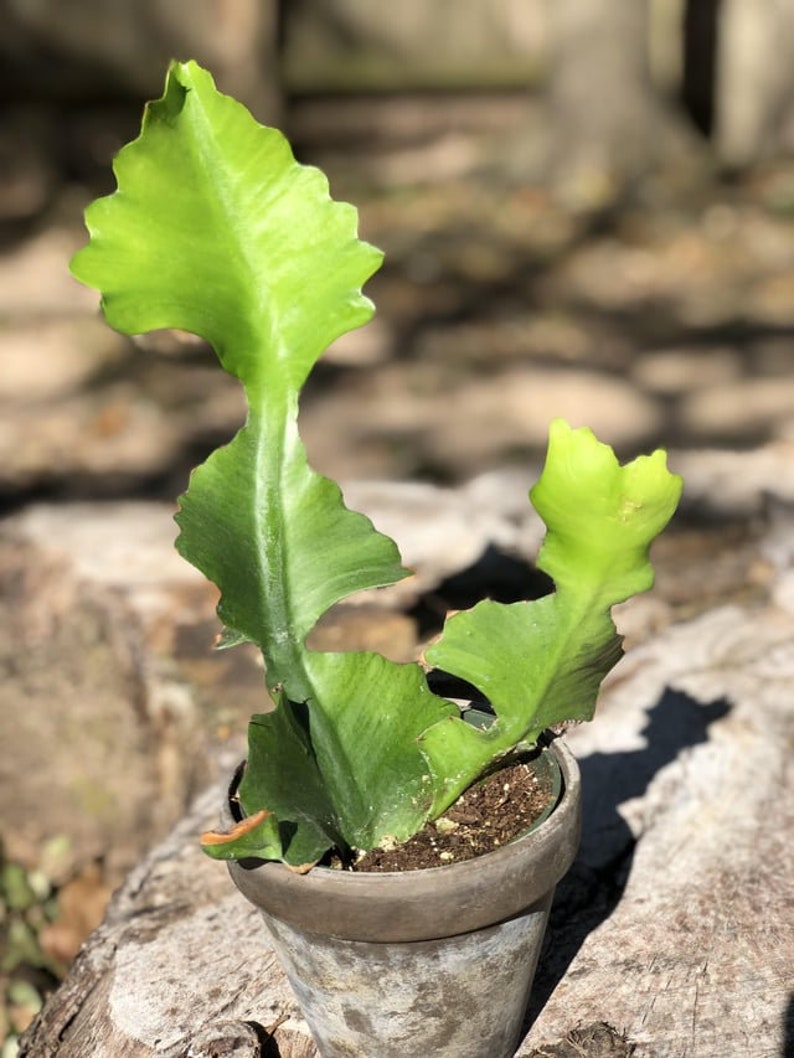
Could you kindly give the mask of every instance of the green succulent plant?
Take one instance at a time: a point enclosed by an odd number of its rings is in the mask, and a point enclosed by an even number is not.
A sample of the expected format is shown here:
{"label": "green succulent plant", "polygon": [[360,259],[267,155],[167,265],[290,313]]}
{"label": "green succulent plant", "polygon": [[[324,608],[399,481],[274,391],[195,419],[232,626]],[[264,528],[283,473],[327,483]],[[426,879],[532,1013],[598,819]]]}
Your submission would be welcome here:
{"label": "green succulent plant", "polygon": [[141,134],[115,158],[116,192],[93,203],[85,213],[91,241],[72,260],[73,275],[100,292],[107,323],[127,335],[174,327],[199,335],[212,345],[223,368],[242,382],[249,407],[245,426],[194,471],[177,515],[179,552],[218,586],[225,644],[249,640],[261,648],[274,709],[251,717],[247,768],[238,793],[248,818],[228,835],[208,835],[204,848],[218,858],[258,856],[303,869],[333,848],[362,850],[409,837],[451,805],[461,792],[520,743],[531,743],[552,723],[591,718],[601,681],[622,653],[609,608],[653,584],[648,548],[676,510],[682,482],[668,471],[662,450],[620,467],[614,453],[587,429],[572,429],[560,419],[552,423],[545,468],[530,497],[548,530],[537,563],[556,583],[553,595],[509,605],[486,601],[449,619],[426,661],[477,686],[494,708],[494,721],[482,730],[464,722],[456,705],[431,693],[421,664],[398,664],[372,652],[335,653],[308,649],[306,638],[329,607],[354,592],[389,585],[406,576],[396,545],[361,514],[347,508],[337,485],[311,468],[298,431],[298,396],[314,364],[334,339],[369,320],[374,310],[361,288],[381,263],[382,253],[358,239],[355,208],[331,200],[325,175],[296,161],[282,133],[258,124],[241,104],[217,91],[209,73],[193,62],[171,64],[163,96],[146,107]]}

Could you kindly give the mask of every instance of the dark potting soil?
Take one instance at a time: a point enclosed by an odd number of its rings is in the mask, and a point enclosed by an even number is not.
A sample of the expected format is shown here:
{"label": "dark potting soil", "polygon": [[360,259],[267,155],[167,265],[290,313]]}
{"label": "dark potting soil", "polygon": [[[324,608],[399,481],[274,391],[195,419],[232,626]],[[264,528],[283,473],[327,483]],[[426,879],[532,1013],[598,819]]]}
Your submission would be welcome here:
{"label": "dark potting soil", "polygon": [[527,830],[547,808],[552,796],[551,788],[543,784],[525,762],[517,762],[492,774],[468,789],[445,814],[426,826],[405,843],[388,849],[372,849],[352,865],[354,871],[381,872],[398,872],[443,866],[464,861],[494,850]]}

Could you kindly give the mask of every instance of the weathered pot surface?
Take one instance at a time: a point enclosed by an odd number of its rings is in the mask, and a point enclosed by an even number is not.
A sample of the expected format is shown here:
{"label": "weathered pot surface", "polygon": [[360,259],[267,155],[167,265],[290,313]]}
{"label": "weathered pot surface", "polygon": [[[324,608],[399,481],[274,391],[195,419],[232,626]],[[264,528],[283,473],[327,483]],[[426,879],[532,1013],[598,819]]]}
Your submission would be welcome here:
{"label": "weathered pot surface", "polygon": [[538,829],[498,850],[462,863],[416,871],[396,873],[355,873],[319,867],[302,876],[277,863],[256,863],[253,868],[231,860],[229,868],[237,888],[257,907],[289,923],[311,931],[347,939],[378,942],[425,940],[471,931],[516,914],[554,886],[570,866],[579,842],[580,778],[577,763],[562,742],[555,741],[549,751],[560,765],[564,791],[554,812]]}
{"label": "weathered pot surface", "polygon": [[319,867],[302,876],[277,863],[250,867],[233,861],[228,865],[236,886],[261,912],[323,1058],[399,1058],[418,1053],[434,1058],[510,1058],[516,1047],[556,884],[570,866],[578,848],[581,807],[580,773],[570,750],[558,739],[546,751],[560,767],[563,791],[553,813],[537,828],[497,850],[460,864],[399,873],[354,873]]}

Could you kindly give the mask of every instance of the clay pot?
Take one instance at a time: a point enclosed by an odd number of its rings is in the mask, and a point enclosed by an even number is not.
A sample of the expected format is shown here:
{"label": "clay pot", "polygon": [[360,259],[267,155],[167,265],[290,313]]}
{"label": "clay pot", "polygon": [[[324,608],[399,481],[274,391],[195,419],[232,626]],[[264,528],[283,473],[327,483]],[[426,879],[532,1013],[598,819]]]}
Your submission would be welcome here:
{"label": "clay pot", "polygon": [[323,1058],[399,1058],[420,1053],[431,1058],[510,1058],[516,1050],[555,887],[572,863],[579,843],[581,799],[579,766],[563,743],[555,741],[537,757],[537,769],[560,776],[560,797],[547,819],[514,841],[493,852],[459,864],[402,873],[350,873],[319,867],[301,876],[276,863],[229,863],[235,885],[262,913],[276,949]]}

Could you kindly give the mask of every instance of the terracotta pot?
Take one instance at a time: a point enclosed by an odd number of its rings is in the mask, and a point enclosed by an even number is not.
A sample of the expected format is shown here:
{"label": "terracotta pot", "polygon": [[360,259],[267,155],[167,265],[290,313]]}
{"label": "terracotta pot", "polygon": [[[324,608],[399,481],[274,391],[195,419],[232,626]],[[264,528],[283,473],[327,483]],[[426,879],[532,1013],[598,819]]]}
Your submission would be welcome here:
{"label": "terracotta pot", "polygon": [[463,863],[404,873],[350,873],[319,867],[301,876],[276,863],[229,863],[232,878],[244,896],[260,909],[287,974],[323,1058],[401,1058],[420,1053],[431,1058],[510,1058],[517,1046],[555,886],[572,863],[578,846],[580,827],[580,774],[575,760],[563,743],[556,741],[538,757],[538,768],[559,772],[561,792],[552,813],[538,826],[500,849]]}

